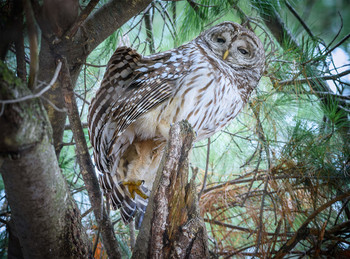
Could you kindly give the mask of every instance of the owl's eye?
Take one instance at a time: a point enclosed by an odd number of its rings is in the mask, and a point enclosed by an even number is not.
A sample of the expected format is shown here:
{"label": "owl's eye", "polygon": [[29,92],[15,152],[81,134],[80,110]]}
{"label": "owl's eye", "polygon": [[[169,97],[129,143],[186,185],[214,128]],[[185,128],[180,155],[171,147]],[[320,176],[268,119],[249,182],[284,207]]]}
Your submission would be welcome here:
{"label": "owl's eye", "polygon": [[246,55],[249,53],[246,49],[242,48],[238,48],[238,50],[241,54]]}
{"label": "owl's eye", "polygon": [[219,37],[216,39],[217,42],[222,44],[226,42],[227,41],[223,38]]}

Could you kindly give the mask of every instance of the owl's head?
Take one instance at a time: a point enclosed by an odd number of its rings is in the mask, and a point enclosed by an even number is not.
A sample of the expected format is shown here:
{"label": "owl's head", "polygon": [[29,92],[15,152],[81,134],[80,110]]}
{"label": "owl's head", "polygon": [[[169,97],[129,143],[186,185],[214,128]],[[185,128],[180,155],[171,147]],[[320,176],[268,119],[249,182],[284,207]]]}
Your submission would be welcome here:
{"label": "owl's head", "polygon": [[259,69],[261,74],[264,68],[265,58],[264,48],[260,40],[253,32],[242,26],[236,23],[230,22],[223,22],[203,32],[198,38],[203,42],[206,47],[207,51],[211,51],[217,58],[233,68],[246,68]]}

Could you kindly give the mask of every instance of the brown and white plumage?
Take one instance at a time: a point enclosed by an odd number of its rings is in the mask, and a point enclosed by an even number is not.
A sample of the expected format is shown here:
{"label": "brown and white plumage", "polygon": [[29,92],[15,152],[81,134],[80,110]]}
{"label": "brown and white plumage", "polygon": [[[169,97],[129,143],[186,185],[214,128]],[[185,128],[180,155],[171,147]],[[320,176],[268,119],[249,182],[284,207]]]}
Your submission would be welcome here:
{"label": "brown and white plumage", "polygon": [[264,50],[260,41],[254,33],[235,23],[225,22],[206,31],[192,41],[175,49],[161,53],[143,57],[134,50],[126,47],[118,48],[110,59],[100,88],[91,103],[88,119],[90,140],[94,149],[94,156],[97,167],[101,173],[100,181],[105,194],[110,197],[114,208],[120,208],[123,221],[128,223],[138,210],[142,216],[147,204],[147,197],[151,189],[171,124],[184,119],[188,120],[197,134],[196,141],[209,137],[222,128],[235,117],[247,101],[252,90],[256,87],[264,69]]}

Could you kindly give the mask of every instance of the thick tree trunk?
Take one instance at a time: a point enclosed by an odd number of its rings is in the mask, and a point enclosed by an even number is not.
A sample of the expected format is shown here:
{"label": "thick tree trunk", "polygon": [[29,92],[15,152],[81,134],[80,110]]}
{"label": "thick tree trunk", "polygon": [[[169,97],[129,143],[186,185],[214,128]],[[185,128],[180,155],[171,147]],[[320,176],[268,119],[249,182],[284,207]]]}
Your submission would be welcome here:
{"label": "thick tree trunk", "polygon": [[133,254],[132,258],[209,258],[206,229],[203,220],[200,216],[197,197],[197,193],[193,178],[188,184],[188,154],[191,148],[194,138],[194,134],[188,122],[183,121],[172,126],[170,133],[170,139],[161,164],[159,168],[152,192],[146,212]]}
{"label": "thick tree trunk", "polygon": [[[5,188],[18,238],[25,258],[88,258],[92,256],[90,244],[81,223],[80,214],[72,198],[59,168],[51,138],[51,127],[44,108],[38,98],[5,105],[3,112],[0,116],[1,133],[0,138],[0,171],[4,180]],[[17,99],[31,94],[27,87],[9,71],[4,64],[0,64],[0,100]]]}

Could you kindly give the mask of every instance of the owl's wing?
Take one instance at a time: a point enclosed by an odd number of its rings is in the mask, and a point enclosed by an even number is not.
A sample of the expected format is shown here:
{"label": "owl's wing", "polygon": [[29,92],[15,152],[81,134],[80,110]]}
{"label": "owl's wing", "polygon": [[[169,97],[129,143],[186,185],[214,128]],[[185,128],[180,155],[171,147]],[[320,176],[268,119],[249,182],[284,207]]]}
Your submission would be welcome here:
{"label": "owl's wing", "polygon": [[[172,96],[175,91],[176,80],[185,75],[190,67],[190,60],[185,58],[181,52],[184,48],[180,48],[146,57],[143,57],[130,48],[124,47],[116,50],[109,62],[101,86],[91,104],[88,119],[90,139],[93,146],[95,147],[101,144],[101,140],[109,143],[104,143],[105,147],[105,154],[109,154],[113,145],[116,140],[125,130],[131,124],[142,115]],[[108,126],[108,121],[116,123],[113,129],[113,137],[109,136],[107,140],[101,136],[104,127]]]}

